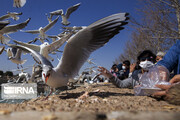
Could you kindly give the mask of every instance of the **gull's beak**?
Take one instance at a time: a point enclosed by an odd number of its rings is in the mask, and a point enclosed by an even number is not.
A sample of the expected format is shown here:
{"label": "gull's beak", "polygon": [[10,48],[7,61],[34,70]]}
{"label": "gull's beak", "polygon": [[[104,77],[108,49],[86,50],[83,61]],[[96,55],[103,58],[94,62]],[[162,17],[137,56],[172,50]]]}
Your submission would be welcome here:
{"label": "gull's beak", "polygon": [[49,78],[50,74],[45,75],[44,73],[43,75],[45,79],[45,83],[47,83],[47,81]]}

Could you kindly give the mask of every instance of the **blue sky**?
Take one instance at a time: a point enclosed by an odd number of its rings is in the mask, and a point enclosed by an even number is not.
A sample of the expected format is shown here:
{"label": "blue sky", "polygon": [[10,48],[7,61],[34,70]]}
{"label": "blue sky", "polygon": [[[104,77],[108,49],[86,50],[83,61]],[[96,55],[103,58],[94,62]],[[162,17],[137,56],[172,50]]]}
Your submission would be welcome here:
{"label": "blue sky", "polygon": [[[10,18],[11,24],[15,24],[20,23],[26,20],[30,17],[31,19],[27,27],[22,30],[28,30],[39,29],[39,27],[45,27],[48,23],[45,13],[48,13],[62,8],[65,12],[68,7],[75,5],[76,3],[81,3],[80,7],[76,11],[72,13],[69,19],[71,23],[69,26],[87,26],[92,23],[102,18],[116,13],[123,12],[128,12],[132,17],[137,19],[138,14],[136,13],[136,9],[140,7],[138,0],[27,0],[25,6],[21,8],[13,8],[13,0],[1,0],[0,9],[0,17],[8,12],[6,11],[13,12],[23,12],[23,14],[18,21],[14,21]],[[92,53],[90,57],[94,59],[94,61],[97,65],[106,67],[108,70],[112,66],[113,62],[122,52],[124,48],[126,41],[131,40],[131,35],[132,29],[130,24],[126,25],[124,30],[120,31],[120,33],[111,39],[106,45]],[[2,52],[4,53],[0,57],[0,70],[6,71],[8,70],[17,69],[16,64],[12,63],[11,61],[7,60],[6,52]],[[32,40],[39,35],[33,35],[28,33],[18,32],[15,33],[9,34],[12,38],[21,41],[26,42]],[[48,35],[55,35],[61,32],[61,28],[62,26],[61,21],[61,17],[52,29],[47,32]],[[31,56],[27,55],[23,55],[21,59],[25,59],[29,60],[23,65],[25,67],[29,65],[33,65],[35,63]],[[92,66],[86,63],[85,63],[81,70],[81,72],[84,68]],[[56,59],[53,63],[54,67],[59,63]],[[59,58],[63,54],[58,53]],[[55,54],[50,56],[56,58]],[[39,41],[34,44],[41,44]],[[59,49],[63,51],[63,46]],[[31,73],[31,68],[27,71]],[[54,20],[57,17],[53,17]],[[12,41],[9,43],[13,43]]]}

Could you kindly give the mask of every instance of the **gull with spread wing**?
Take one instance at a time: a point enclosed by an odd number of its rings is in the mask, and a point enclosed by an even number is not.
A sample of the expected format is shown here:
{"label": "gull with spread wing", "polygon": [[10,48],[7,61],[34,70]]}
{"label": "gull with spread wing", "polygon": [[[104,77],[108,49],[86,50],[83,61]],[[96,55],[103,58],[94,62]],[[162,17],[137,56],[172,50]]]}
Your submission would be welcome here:
{"label": "gull with spread wing", "polygon": [[56,16],[59,15],[62,17],[62,22],[60,22],[64,25],[69,25],[70,23],[68,20],[72,12],[73,12],[78,9],[78,8],[80,5],[80,3],[77,4],[68,8],[66,12],[66,13],[65,15],[62,9],[51,12],[50,13],[50,17],[48,19],[49,22],[55,14]]}
{"label": "gull with spread wing", "polygon": [[19,8],[24,6],[26,2],[26,0],[13,0],[14,2],[13,3],[13,7],[15,7]]}
{"label": "gull with spread wing", "polygon": [[11,18],[14,20],[17,20],[15,21],[19,20],[19,17],[17,16],[22,15],[22,12],[19,13],[15,12],[7,12],[7,14],[0,17],[0,21]]}
{"label": "gull with spread wing", "polygon": [[60,87],[67,86],[69,79],[73,79],[78,73],[83,64],[86,62],[92,52],[103,46],[112,38],[117,34],[118,34],[120,30],[124,29],[124,27],[123,26],[127,24],[126,20],[128,20],[127,13],[117,13],[119,14],[114,14],[112,15],[99,20],[90,25],[86,28],[81,30],[75,34],[75,35],[70,38],[65,46],[61,59],[58,65],[54,68],[51,62],[44,57],[28,47],[15,45],[13,46],[15,47],[27,50],[30,52],[40,60],[43,67],[42,75],[42,79],[44,80],[46,84],[54,88]]}
{"label": "gull with spread wing", "polygon": [[12,61],[10,62],[12,62],[16,64],[17,64],[17,68],[19,69],[19,65],[21,65],[22,68],[22,64],[24,64],[27,60],[26,59],[22,60],[21,59],[22,50],[17,48],[7,48],[7,51],[8,59]]}
{"label": "gull with spread wing", "polygon": [[[56,18],[56,19],[47,25],[43,28],[44,27],[41,27],[37,30],[31,30],[21,31],[24,32],[34,34],[40,34],[40,38],[42,38],[42,40],[45,40],[47,37],[47,35],[45,34],[49,29],[53,27],[58,20],[59,17]],[[43,41],[43,42],[44,42],[45,41]]]}
{"label": "gull with spread wing", "polygon": [[[38,52],[47,59],[49,60],[53,60],[51,61],[55,60],[50,56],[48,55],[51,53],[55,51],[61,47],[72,35],[70,32],[68,35],[67,33],[67,35],[63,37],[58,40],[57,39],[54,43],[53,41],[50,45],[48,42],[44,42],[44,43],[40,45],[32,44],[25,43],[18,41],[14,40],[14,42],[23,46],[25,46],[37,52]],[[9,46],[11,46],[10,44]]]}
{"label": "gull with spread wing", "polygon": [[8,34],[16,32],[21,29],[25,28],[29,22],[30,20],[30,18],[24,22],[19,24],[11,25],[6,26],[0,30],[0,42],[3,44],[7,44],[10,40],[10,38],[8,37],[3,36],[5,33],[7,35]]}

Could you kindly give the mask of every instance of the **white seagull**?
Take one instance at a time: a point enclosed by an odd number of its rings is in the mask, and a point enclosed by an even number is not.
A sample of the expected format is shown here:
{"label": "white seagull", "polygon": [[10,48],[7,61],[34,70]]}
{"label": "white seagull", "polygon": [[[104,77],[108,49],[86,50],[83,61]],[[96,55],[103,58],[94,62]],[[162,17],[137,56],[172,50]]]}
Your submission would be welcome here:
{"label": "white seagull", "polygon": [[8,48],[7,51],[8,59],[12,61],[13,63],[17,64],[17,68],[19,69],[19,63],[21,66],[22,68],[22,64],[24,64],[27,60],[26,59],[22,60],[21,61],[21,56],[22,50],[17,48]]}
{"label": "white seagull", "polygon": [[[59,17],[56,18],[56,19],[47,25],[43,28],[44,27],[41,27],[37,30],[31,30],[21,31],[24,32],[34,34],[40,34],[40,38],[44,39],[42,40],[46,39],[47,37],[47,35],[45,34],[49,29],[53,27],[56,22],[57,22]],[[45,41],[43,41],[43,42],[44,42]]]}
{"label": "white seagull", "polygon": [[26,0],[13,0],[14,2],[13,3],[13,7],[15,7],[19,8],[24,6],[26,2]]}
{"label": "white seagull", "polygon": [[5,33],[7,35],[8,34],[16,32],[21,29],[25,28],[29,22],[30,20],[30,18],[28,19],[24,22],[19,24],[11,25],[6,26],[0,30],[0,42],[3,44],[7,44],[10,40],[10,38],[8,37],[3,36]]}
{"label": "white seagull", "polygon": [[[51,53],[55,51],[61,47],[72,35],[70,32],[69,34],[63,37],[58,40],[57,39],[54,43],[53,41],[50,45],[48,42],[44,42],[44,43],[40,45],[32,44],[25,43],[18,41],[14,40],[14,42],[21,45],[29,48],[35,51],[40,53],[40,55],[44,56],[46,59],[51,60],[53,61],[54,59],[50,56],[48,55]],[[10,43],[9,46],[11,46]]]}
{"label": "white seagull", "polygon": [[19,20],[19,17],[17,16],[22,15],[22,12],[19,13],[15,12],[7,12],[7,14],[0,17],[0,21],[11,18],[14,20],[17,20],[15,21]]}
{"label": "white seagull", "polygon": [[80,5],[80,3],[76,4],[76,5],[69,7],[67,10],[65,15],[62,9],[51,12],[50,13],[50,18],[51,20],[53,16],[55,15],[58,16],[56,15],[61,15],[62,19],[62,22],[60,22],[64,25],[69,25],[70,23],[68,20],[69,16],[70,18],[71,13],[78,9],[78,8]]}
{"label": "white seagull", "polygon": [[53,66],[49,60],[48,60],[44,57],[33,50],[27,47],[23,46],[14,45],[14,47],[18,47],[19,48],[28,50],[30,52],[40,60],[42,64],[43,68],[42,74],[42,78],[45,82],[48,85],[53,88],[67,86],[69,79],[73,79],[78,73],[83,64],[86,62],[92,52],[103,46],[112,38],[117,34],[118,34],[120,30],[124,29],[123,25],[127,24],[126,20],[128,19],[127,15],[129,14],[127,13],[117,13],[119,14],[114,14],[110,16],[104,18],[98,21],[97,21],[90,25],[86,28],[81,30],[69,39],[64,49],[63,54],[59,63],[56,67],[53,67]]}

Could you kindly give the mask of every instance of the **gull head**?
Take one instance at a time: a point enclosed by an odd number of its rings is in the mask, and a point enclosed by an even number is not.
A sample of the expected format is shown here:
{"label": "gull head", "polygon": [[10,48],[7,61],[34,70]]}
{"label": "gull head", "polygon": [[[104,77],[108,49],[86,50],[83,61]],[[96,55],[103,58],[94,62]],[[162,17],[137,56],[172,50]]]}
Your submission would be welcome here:
{"label": "gull head", "polygon": [[41,27],[40,26],[39,31],[43,31],[43,27]]}
{"label": "gull head", "polygon": [[49,43],[48,42],[44,42],[44,43],[40,45],[40,48],[42,48],[49,45]]}
{"label": "gull head", "polygon": [[44,83],[47,83],[49,79],[50,75],[51,77],[52,71],[53,70],[51,66],[45,65],[43,65],[42,77],[42,81],[43,79]]}
{"label": "gull head", "polygon": [[7,58],[9,59],[7,60],[12,60],[14,58],[11,56]]}

